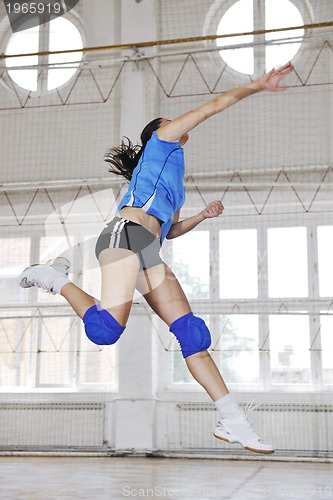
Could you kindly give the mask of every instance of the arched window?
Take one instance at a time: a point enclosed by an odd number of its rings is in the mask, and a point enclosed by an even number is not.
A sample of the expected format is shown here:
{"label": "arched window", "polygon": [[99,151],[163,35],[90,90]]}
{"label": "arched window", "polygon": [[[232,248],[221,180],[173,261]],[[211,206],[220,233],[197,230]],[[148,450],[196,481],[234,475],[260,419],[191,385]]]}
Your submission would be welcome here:
{"label": "arched window", "polygon": [[82,54],[83,43],[81,35],[77,27],[70,21],[63,17],[59,17],[46,24],[15,33],[10,38],[6,48],[6,55],[10,55],[43,52],[80,49],[76,52],[64,54],[25,56],[6,59],[6,65],[9,69],[8,74],[15,83],[24,89],[36,92],[42,92],[54,90],[69,81],[76,72],[82,58]]}
{"label": "arched window", "polygon": [[[304,34],[304,29],[297,29],[263,34],[258,36],[246,35],[217,39],[217,46],[221,48],[220,53],[223,60],[233,69],[241,73],[252,74],[271,69],[278,64],[282,65],[294,58],[301,46]],[[224,13],[217,27],[217,35],[251,32],[262,29],[268,30],[273,29],[300,26],[305,25],[300,11],[292,1],[288,0],[238,0]]]}

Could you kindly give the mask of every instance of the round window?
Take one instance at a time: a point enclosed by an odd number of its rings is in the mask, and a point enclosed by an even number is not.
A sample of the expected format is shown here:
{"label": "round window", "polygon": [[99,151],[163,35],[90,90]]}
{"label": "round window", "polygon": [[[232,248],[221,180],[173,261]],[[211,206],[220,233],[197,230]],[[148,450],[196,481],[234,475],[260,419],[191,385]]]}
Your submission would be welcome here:
{"label": "round window", "polygon": [[70,21],[62,17],[58,17],[47,24],[22,31],[13,34],[9,40],[6,50],[6,55],[27,54],[31,53],[68,50],[79,49],[74,53],[59,54],[23,56],[6,59],[6,65],[8,69],[8,74],[16,84],[25,89],[31,91],[41,91],[45,90],[50,91],[61,86],[71,79],[76,72],[82,58],[83,41],[80,33],[76,26]]}
{"label": "round window", "polygon": [[[232,68],[241,73],[254,74],[257,68],[256,59],[264,57],[262,47],[264,46],[265,69],[268,70],[279,64],[283,65],[294,57],[300,48],[304,33],[304,29],[298,29],[271,33],[267,33],[263,36],[243,35],[217,39],[217,46],[221,48],[220,53],[223,60]],[[218,24],[217,35],[252,32],[259,27],[266,30],[298,26],[302,26],[304,22],[301,14],[297,7],[289,0],[263,0],[259,2],[252,0],[238,0],[225,13]]]}

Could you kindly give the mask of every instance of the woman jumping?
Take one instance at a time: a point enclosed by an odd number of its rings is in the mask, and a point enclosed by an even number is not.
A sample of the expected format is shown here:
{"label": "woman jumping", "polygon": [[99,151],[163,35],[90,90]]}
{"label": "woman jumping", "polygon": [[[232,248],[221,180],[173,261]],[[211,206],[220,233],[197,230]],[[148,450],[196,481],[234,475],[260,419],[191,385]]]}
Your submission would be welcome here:
{"label": "woman jumping", "polygon": [[98,345],[108,345],[116,343],[124,331],[130,313],[135,288],[139,291],[153,310],[168,326],[178,341],[187,366],[196,381],[203,387],[214,402],[220,413],[220,419],[214,432],[215,437],[231,443],[239,443],[246,449],[261,453],[274,453],[274,447],[260,439],[253,429],[246,414],[232,398],[216,365],[207,350],[211,343],[210,333],[204,321],[193,313],[183,289],[173,273],[160,256],[161,244],[165,238],[171,239],[185,234],[206,219],[222,215],[224,205],[219,201],[214,201],[198,214],[179,221],[180,210],[185,200],[184,180],[185,170],[183,148],[189,138],[188,132],[204,121],[246,97],[264,90],[279,91],[286,89],[279,85],[282,78],[293,71],[293,66],[289,63],[267,73],[253,83],[225,92],[206,103],[174,119],[158,118],[146,125],[141,135],[141,147],[124,140],[119,147],[109,149],[104,158],[110,165],[110,171],[126,178],[129,182],[128,190],[119,204],[115,218],[109,222],[98,238],[96,245],[96,256],[100,265],[102,280],[100,301],[84,292],[68,279],[69,262],[61,256],[47,263],[28,267],[19,277],[20,285],[24,288],[35,286],[54,294],[61,294],[83,321],[86,334],[91,341]]}

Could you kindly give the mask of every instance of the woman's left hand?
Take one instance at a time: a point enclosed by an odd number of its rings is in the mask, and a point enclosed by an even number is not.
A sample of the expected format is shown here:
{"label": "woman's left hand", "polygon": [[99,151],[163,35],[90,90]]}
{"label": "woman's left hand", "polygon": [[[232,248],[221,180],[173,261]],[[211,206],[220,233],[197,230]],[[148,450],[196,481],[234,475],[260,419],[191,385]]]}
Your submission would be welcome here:
{"label": "woman's left hand", "polygon": [[201,215],[205,218],[213,218],[218,216],[222,214],[224,209],[224,207],[221,201],[216,201],[209,203],[206,207],[201,213]]}
{"label": "woman's left hand", "polygon": [[273,69],[267,73],[265,73],[262,77],[257,80],[262,90],[281,91],[285,91],[286,87],[279,85],[280,81],[287,75],[295,70],[293,66],[290,62],[279,68]]}

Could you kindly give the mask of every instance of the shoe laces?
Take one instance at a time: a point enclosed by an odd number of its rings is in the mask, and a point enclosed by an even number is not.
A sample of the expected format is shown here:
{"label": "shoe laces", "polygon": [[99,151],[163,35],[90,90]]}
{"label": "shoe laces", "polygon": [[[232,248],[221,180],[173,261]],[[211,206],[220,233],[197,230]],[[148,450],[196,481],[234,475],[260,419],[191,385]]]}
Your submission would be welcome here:
{"label": "shoe laces", "polygon": [[252,432],[257,436],[257,435],[249,419],[249,415],[259,407],[263,404],[259,402],[255,402],[254,400],[248,403],[247,403],[244,409],[240,407],[239,406],[238,414],[241,420],[249,429]]}
{"label": "shoe laces", "polygon": [[252,400],[251,402],[247,403],[244,409],[244,411],[246,414],[254,411],[262,405],[262,403],[258,401]]}

